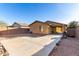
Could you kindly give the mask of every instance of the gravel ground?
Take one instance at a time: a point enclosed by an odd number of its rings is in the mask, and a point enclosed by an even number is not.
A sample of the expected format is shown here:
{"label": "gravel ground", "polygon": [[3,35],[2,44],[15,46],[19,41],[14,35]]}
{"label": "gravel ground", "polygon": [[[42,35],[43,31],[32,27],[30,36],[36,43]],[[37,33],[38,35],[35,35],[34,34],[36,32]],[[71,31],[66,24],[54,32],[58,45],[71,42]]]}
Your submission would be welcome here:
{"label": "gravel ground", "polygon": [[65,39],[62,39],[59,45],[60,46],[58,46],[48,55],[51,56],[79,56],[79,39],[73,38],[69,38]]}

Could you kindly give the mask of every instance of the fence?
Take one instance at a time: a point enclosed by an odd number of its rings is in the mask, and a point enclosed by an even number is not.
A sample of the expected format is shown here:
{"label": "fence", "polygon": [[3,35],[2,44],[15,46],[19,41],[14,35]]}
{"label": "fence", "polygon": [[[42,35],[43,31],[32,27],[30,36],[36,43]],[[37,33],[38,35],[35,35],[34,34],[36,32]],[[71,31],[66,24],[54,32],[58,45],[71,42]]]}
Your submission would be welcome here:
{"label": "fence", "polygon": [[77,27],[76,30],[76,38],[79,39],[79,27]]}
{"label": "fence", "polygon": [[18,28],[16,29],[12,29],[8,30],[0,31],[0,35],[9,35],[18,34],[22,34],[30,32],[29,31],[29,29],[25,28]]}
{"label": "fence", "polygon": [[76,28],[68,28],[67,31],[67,35],[70,36],[75,37],[76,35]]}

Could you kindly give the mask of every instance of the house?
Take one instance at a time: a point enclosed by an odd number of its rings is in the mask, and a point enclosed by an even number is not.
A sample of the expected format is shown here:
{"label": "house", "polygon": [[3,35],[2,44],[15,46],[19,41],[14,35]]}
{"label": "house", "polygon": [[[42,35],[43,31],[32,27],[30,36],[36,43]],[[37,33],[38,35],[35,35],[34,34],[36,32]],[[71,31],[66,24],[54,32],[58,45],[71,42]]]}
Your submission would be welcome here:
{"label": "house", "polygon": [[30,30],[32,33],[43,34],[50,34],[59,33],[63,33],[66,29],[67,25],[65,24],[60,23],[51,21],[42,22],[40,21],[37,21],[33,22],[33,23],[29,25],[30,29]]}
{"label": "house", "polygon": [[0,26],[0,31],[2,31],[7,30],[7,26]]}
{"label": "house", "polygon": [[7,27],[10,28],[29,28],[28,25],[28,24],[16,22],[15,22],[10,26]]}

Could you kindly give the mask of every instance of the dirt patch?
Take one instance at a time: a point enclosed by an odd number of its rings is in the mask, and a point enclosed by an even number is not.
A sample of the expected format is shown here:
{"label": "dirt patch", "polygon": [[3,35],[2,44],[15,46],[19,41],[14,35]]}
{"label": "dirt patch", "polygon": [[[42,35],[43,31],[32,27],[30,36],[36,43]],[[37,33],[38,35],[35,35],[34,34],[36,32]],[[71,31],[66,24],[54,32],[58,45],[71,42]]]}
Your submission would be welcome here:
{"label": "dirt patch", "polygon": [[51,56],[79,56],[79,39],[73,38],[69,38],[65,39],[62,39],[62,40],[59,46],[56,47],[58,48],[56,48],[48,55]]}

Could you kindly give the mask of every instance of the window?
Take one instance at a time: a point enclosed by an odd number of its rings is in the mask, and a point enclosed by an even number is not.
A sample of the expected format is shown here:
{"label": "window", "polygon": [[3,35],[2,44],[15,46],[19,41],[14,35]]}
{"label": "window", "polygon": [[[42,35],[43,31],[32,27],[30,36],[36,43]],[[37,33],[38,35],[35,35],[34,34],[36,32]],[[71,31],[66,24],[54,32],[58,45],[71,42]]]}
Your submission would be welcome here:
{"label": "window", "polygon": [[61,33],[62,31],[62,27],[56,27],[56,32]]}
{"label": "window", "polygon": [[39,28],[39,29],[42,33],[44,30],[44,26],[42,24]]}

